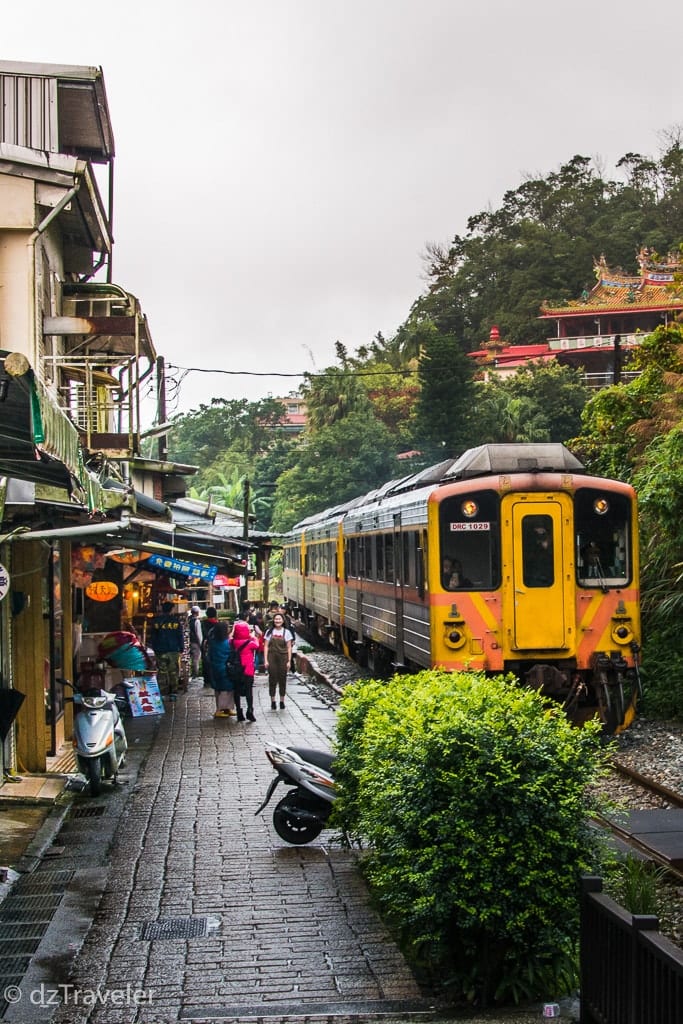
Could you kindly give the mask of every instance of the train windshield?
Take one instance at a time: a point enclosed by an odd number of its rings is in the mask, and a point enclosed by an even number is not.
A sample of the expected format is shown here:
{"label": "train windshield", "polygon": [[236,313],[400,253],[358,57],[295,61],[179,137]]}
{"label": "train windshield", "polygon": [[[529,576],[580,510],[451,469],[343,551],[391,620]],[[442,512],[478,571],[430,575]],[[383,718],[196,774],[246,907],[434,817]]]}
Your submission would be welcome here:
{"label": "train windshield", "polygon": [[577,577],[578,584],[587,587],[623,586],[632,578],[630,531],[631,504],[627,496],[588,488],[577,492],[575,500],[575,534]]}
{"label": "train windshield", "polygon": [[470,495],[464,494],[443,499],[440,506],[440,551],[441,585],[444,590],[484,590],[497,588],[500,584],[500,506],[499,497],[495,491],[477,491]]}

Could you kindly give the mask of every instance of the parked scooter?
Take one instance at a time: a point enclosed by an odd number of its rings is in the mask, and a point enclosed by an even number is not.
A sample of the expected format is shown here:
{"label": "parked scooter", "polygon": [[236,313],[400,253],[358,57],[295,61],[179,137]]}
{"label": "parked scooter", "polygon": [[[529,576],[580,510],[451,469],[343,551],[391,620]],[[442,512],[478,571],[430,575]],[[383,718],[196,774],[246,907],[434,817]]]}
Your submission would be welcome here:
{"label": "parked scooter", "polygon": [[65,699],[74,702],[75,710],[73,733],[73,743],[79,769],[88,781],[91,796],[100,795],[102,779],[111,779],[117,784],[119,768],[124,766],[128,744],[119,708],[127,705],[125,698],[98,688],[82,688],[65,680],[61,681],[73,689],[73,697]]}
{"label": "parked scooter", "polygon": [[333,773],[334,756],[327,752],[305,748],[285,747],[273,744],[266,749],[266,754],[277,774],[270,784],[264,801],[255,813],[259,814],[268,804],[277,786],[281,783],[292,788],[276,805],[273,812],[273,825],[279,836],[288,843],[295,845],[303,845],[315,839],[324,828],[330,815],[335,797],[335,783]]}

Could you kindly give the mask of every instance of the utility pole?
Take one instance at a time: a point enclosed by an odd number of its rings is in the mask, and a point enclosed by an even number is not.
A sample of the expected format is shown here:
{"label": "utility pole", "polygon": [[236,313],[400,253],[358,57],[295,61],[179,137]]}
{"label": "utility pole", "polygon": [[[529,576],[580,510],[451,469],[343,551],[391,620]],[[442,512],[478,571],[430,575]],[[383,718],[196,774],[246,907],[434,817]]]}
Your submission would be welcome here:
{"label": "utility pole", "polygon": [[[158,417],[159,423],[166,424],[166,392],[165,369],[165,361],[163,356],[158,356],[156,361],[157,373],[158,407]],[[168,456],[167,435],[163,434],[158,437],[158,455],[159,461],[166,461]]]}
{"label": "utility pole", "polygon": [[[243,483],[243,539],[248,542],[249,534],[249,518],[250,496],[250,480],[245,476]],[[248,602],[248,554],[245,550],[245,556],[247,560],[247,564],[244,569],[245,579],[242,596],[242,606],[244,607]]]}

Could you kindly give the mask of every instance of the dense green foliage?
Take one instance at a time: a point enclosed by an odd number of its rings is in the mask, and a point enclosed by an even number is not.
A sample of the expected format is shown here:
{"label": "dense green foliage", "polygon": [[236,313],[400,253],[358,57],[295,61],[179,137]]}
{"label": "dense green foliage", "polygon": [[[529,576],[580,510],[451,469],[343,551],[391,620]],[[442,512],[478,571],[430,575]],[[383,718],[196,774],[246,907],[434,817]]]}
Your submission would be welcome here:
{"label": "dense green foliage", "polygon": [[209,405],[201,405],[198,410],[175,417],[168,438],[169,460],[198,466],[204,468],[221,459],[226,451],[241,452],[245,458],[251,458],[268,449],[271,442],[273,429],[280,421],[284,413],[283,402],[270,398],[251,403],[245,399],[235,400],[212,398]]}
{"label": "dense green foliage", "polygon": [[387,428],[375,418],[370,410],[349,414],[333,424],[302,434],[295,448],[293,463],[282,474],[279,479],[273,514],[273,530],[285,531],[298,521],[315,512],[350,499],[377,486],[378,481],[390,479],[396,472],[393,439]]}
{"label": "dense green foliage", "polygon": [[433,328],[425,338],[418,365],[419,391],[416,414],[416,446],[427,454],[427,462],[436,462],[463,452],[472,444],[477,435],[477,426],[475,418],[475,398],[476,386],[474,382],[475,364],[462,351],[453,337],[442,334]]}
{"label": "dense green foliage", "polygon": [[588,392],[581,382],[579,371],[553,362],[548,364],[538,363],[519,369],[513,376],[502,379],[493,377],[483,390],[483,396],[477,407],[476,417],[480,443],[535,442],[562,442],[580,431],[583,408],[588,398]]}
{"label": "dense green foliage", "polygon": [[345,692],[338,718],[336,775],[341,789],[335,809],[336,823],[347,832],[359,834],[370,845],[363,867],[381,909],[394,926],[414,963],[450,988],[454,996],[473,1002],[520,1000],[568,990],[574,981],[573,951],[577,937],[579,875],[595,867],[596,847],[587,826],[585,788],[598,770],[603,757],[596,723],[577,731],[559,714],[551,713],[537,693],[523,690],[504,678],[488,679],[479,674],[424,672],[416,676],[396,676],[387,687],[373,680],[357,684]]}
{"label": "dense green foliage", "polygon": [[645,639],[643,657],[646,710],[666,716],[683,716],[683,643],[679,626],[683,609],[683,325],[673,324],[659,328],[641,344],[632,364],[641,374],[629,384],[614,386],[596,394],[585,407],[583,431],[570,445],[594,473],[632,481],[638,493],[641,548],[643,635]]}
{"label": "dense green foliage", "polygon": [[589,158],[578,155],[544,177],[528,178],[516,189],[506,193],[500,206],[469,217],[465,235],[456,235],[449,247],[430,246],[427,270],[430,286],[412,307],[412,323],[428,318],[442,333],[456,335],[465,352],[478,349],[494,323],[499,326],[502,336],[514,344],[545,341],[546,325],[537,318],[543,301],[560,303],[575,297],[592,284],[592,260],[603,252],[610,266],[633,267],[636,252],[643,244],[663,253],[674,247],[683,235],[683,149],[676,133],[667,139],[659,160],[647,160],[637,154],[628,154],[618,163],[625,181],[606,180]]}

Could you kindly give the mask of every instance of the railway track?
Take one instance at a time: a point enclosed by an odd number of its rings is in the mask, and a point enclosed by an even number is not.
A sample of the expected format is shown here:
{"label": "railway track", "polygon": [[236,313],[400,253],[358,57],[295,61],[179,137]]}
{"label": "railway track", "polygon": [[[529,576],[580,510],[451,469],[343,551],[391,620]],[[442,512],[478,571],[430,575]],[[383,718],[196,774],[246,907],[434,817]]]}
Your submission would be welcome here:
{"label": "railway track", "polygon": [[618,794],[620,809],[610,814],[594,814],[594,820],[614,836],[623,852],[629,851],[642,860],[647,860],[657,867],[662,868],[675,883],[683,883],[683,795],[615,759],[612,766],[616,776],[627,781],[629,788],[625,793],[620,786]]}

